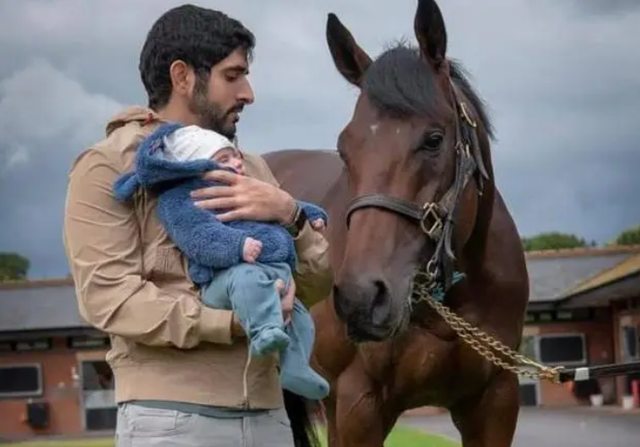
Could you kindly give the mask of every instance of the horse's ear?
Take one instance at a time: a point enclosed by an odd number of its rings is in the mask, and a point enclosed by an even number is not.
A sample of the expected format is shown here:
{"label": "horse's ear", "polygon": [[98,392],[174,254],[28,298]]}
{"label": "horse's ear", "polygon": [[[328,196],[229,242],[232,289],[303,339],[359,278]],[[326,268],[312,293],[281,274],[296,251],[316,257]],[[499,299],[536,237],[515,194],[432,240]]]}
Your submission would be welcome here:
{"label": "horse's ear", "polygon": [[335,14],[331,13],[327,17],[326,32],[326,39],[335,65],[338,70],[347,81],[356,86],[360,87],[363,78],[366,71],[371,63],[371,59],[362,48],[358,45],[350,32],[341,22]]}
{"label": "horse's ear", "polygon": [[414,21],[414,30],[423,58],[437,71],[446,66],[444,63],[446,60],[447,38],[446,30],[443,16],[440,9],[435,0],[418,0],[418,4]]}

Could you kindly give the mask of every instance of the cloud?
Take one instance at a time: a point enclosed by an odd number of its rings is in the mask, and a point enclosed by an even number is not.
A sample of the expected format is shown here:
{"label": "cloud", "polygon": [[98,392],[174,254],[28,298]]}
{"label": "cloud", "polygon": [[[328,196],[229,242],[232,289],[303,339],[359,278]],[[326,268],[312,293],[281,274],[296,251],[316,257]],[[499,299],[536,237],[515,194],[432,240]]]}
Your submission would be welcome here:
{"label": "cloud", "polygon": [[103,134],[106,119],[123,106],[103,94],[87,92],[83,86],[43,59],[35,59],[29,65],[0,81],[0,132],[2,145],[0,151],[0,201],[4,209],[0,222],[0,250],[21,252],[30,258],[33,264],[43,275],[50,270],[54,276],[67,272],[61,250],[61,225],[67,172],[74,157]]}
{"label": "cloud", "polygon": [[[43,59],[36,59],[23,69],[0,81],[0,134],[6,149],[5,157],[9,160],[25,162],[32,156],[32,151],[49,152],[64,150],[75,152],[81,148],[78,144],[86,144],[95,138],[97,126],[122,106],[105,95],[88,93],[78,82],[70,78]],[[51,148],[48,143],[62,136],[67,142],[67,148]]]}
{"label": "cloud", "polygon": [[[498,140],[492,149],[497,182],[523,235],[548,230],[574,232],[586,238],[604,241],[640,220],[635,191],[640,190],[637,113],[640,106],[640,61],[636,47],[640,37],[638,2],[617,0],[528,1],[524,0],[440,1],[447,26],[450,56],[463,61],[481,95],[487,100],[497,128]],[[137,68],[139,52],[149,27],[164,10],[184,2],[165,0],[146,2],[63,0],[29,0],[0,3],[0,59],[13,63],[0,65],[0,204],[0,250],[16,250],[32,258],[32,276],[67,274],[60,235],[67,172],[74,157],[85,147],[103,137],[106,119],[124,105],[143,104],[145,97]],[[256,58],[250,73],[258,101],[244,112],[239,128],[241,145],[258,152],[283,148],[331,148],[353,112],[357,91],[346,83],[335,70],[325,42],[326,13],[335,11],[369,55],[378,55],[388,43],[404,37],[412,41],[415,2],[377,3],[361,0],[305,3],[282,0],[216,0],[195,3],[220,9],[244,22],[257,36]]]}
{"label": "cloud", "polygon": [[614,16],[620,16],[629,13],[637,12],[640,7],[640,3],[636,0],[572,0],[568,2],[564,2],[571,12],[577,12],[587,16],[600,17],[605,15]]}

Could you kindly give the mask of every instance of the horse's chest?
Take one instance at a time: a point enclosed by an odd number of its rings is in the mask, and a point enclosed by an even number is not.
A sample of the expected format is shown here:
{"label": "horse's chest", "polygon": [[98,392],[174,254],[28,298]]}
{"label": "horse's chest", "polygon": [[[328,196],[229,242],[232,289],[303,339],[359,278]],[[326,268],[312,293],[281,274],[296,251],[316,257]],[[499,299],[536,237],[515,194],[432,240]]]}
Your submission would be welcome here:
{"label": "horse's chest", "polygon": [[460,345],[459,340],[443,340],[432,333],[419,328],[412,328],[406,335],[393,341],[370,346],[360,352],[362,362],[367,374],[378,384],[385,399],[401,402],[407,409],[427,405],[445,406],[455,401],[468,390],[476,387],[475,379],[482,375],[482,366],[478,363],[477,368],[469,363],[469,356],[466,348]]}

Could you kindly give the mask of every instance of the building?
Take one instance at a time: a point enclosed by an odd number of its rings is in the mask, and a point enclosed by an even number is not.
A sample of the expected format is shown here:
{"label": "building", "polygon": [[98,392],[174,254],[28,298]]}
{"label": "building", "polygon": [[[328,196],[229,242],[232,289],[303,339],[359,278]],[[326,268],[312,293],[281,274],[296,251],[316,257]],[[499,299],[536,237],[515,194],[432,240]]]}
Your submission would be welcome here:
{"label": "building", "polygon": [[[23,438],[38,435],[83,435],[112,430],[115,425],[116,413],[111,372],[104,358],[110,344],[108,337],[87,325],[79,315],[72,281],[65,279],[0,284],[0,416],[0,438]],[[540,362],[549,365],[579,366],[639,360],[640,300],[640,246],[553,251],[528,254],[527,260],[531,283],[531,294],[521,352]],[[525,380],[521,382],[522,405],[576,405],[588,403],[590,394],[602,393],[607,404],[619,404],[622,396],[630,393],[631,381],[639,376],[601,380],[574,388]]]}
{"label": "building", "polygon": [[[527,262],[531,285],[531,291],[521,349],[522,353],[545,365],[573,367],[627,362],[640,360],[639,342],[640,320],[640,246],[549,251],[527,254]],[[544,405],[548,406],[588,404],[590,394],[602,394],[605,404],[620,404],[623,396],[631,393],[631,381],[639,378],[630,376],[591,381],[571,387],[529,380],[521,380],[521,399],[524,405]]]}
{"label": "building", "polygon": [[114,429],[116,413],[110,369],[104,359],[109,346],[109,339],[103,334],[89,327],[79,316],[71,280],[52,280],[0,285],[0,416],[0,439],[28,437],[38,434],[60,434],[71,435],[94,431]]}

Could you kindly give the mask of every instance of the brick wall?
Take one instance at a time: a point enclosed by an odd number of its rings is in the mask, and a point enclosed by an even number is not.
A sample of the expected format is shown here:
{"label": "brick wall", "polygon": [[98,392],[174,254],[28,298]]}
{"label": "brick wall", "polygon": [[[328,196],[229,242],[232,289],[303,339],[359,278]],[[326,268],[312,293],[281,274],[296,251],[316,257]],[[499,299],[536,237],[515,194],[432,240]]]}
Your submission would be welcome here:
{"label": "brick wall", "polygon": [[26,422],[26,405],[29,398],[0,398],[0,438],[16,438],[36,435],[75,434],[82,431],[80,399],[79,390],[75,388],[72,376],[72,368],[78,368],[75,352],[67,349],[64,338],[53,338],[53,349],[46,351],[9,352],[0,352],[0,365],[4,366],[36,363],[41,365],[44,393],[41,397],[32,399],[34,402],[45,401],[49,402],[49,427],[41,430],[32,430]]}

